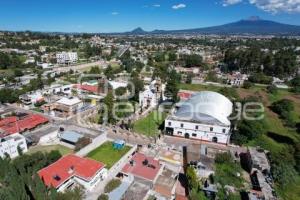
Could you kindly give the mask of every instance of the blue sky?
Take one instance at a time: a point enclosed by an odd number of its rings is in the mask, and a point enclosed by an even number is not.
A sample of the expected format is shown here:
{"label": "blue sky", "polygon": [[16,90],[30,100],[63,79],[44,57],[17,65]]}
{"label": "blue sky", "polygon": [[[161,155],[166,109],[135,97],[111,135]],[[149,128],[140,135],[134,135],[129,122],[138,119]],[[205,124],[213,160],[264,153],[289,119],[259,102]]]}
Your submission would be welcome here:
{"label": "blue sky", "polygon": [[0,30],[22,30],[45,31],[80,32],[111,32],[128,31],[137,27],[141,27],[146,30],[163,29],[167,30],[191,28],[196,28],[222,24],[247,18],[250,16],[259,16],[264,19],[273,20],[284,23],[300,25],[300,0],[289,0],[289,4],[286,0],[180,0],[0,0]]}

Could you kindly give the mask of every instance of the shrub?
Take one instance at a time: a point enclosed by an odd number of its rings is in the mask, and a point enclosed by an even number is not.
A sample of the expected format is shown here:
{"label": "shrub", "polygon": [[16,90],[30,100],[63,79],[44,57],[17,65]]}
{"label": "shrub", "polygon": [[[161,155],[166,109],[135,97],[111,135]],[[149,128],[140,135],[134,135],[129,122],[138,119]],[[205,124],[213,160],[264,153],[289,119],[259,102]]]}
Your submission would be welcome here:
{"label": "shrub", "polygon": [[231,153],[224,152],[226,153],[221,153],[217,154],[215,158],[215,162],[218,164],[222,164],[230,162],[232,162],[232,158],[230,154]]}
{"label": "shrub", "polygon": [[257,120],[253,121],[247,120],[243,120],[237,124],[237,129],[232,136],[232,141],[235,143],[240,145],[246,143],[251,140],[255,138],[256,138],[262,134],[266,133],[267,129],[267,128],[264,121],[262,120]]}
{"label": "shrub", "polygon": [[43,100],[43,101],[37,102],[33,105],[36,107],[40,107],[45,104],[47,103]]}
{"label": "shrub", "polygon": [[243,88],[248,89],[252,87],[253,87],[254,84],[252,82],[248,81],[244,81]]}
{"label": "shrub", "polygon": [[102,194],[96,199],[99,200],[109,200],[109,199],[108,195],[104,194]]}
{"label": "shrub", "polygon": [[269,76],[267,76],[262,73],[255,73],[251,75],[248,79],[250,82],[254,83],[267,84],[271,84],[273,80],[273,78]]}
{"label": "shrub", "polygon": [[118,187],[120,187],[118,186],[122,183],[121,182],[119,179],[114,179],[112,180],[105,186],[104,191],[105,193],[109,193]]}
{"label": "shrub", "polygon": [[283,116],[287,113],[284,112],[290,112],[294,110],[294,106],[292,101],[287,99],[283,99],[273,103],[271,108],[272,108],[273,111],[278,114],[282,116]]}
{"label": "shrub", "polygon": [[156,200],[157,199],[154,195],[150,195],[147,200]]}
{"label": "shrub", "polygon": [[296,77],[290,81],[290,85],[294,87],[300,86],[300,76],[298,76]]}
{"label": "shrub", "polygon": [[272,85],[271,85],[267,87],[267,92],[273,94],[277,94],[278,92],[278,90],[276,86]]}
{"label": "shrub", "polygon": [[295,125],[295,123],[291,112],[294,111],[294,106],[292,101],[287,99],[282,99],[282,100],[275,102],[274,102],[271,106],[272,111],[276,113],[285,121],[287,126],[294,127]]}

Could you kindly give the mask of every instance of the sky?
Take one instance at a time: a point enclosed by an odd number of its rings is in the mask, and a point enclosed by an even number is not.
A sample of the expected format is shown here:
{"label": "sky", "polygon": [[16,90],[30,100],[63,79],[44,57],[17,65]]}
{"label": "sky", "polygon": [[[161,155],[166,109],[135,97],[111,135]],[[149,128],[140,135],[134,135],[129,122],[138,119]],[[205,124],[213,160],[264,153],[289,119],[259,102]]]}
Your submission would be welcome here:
{"label": "sky", "polygon": [[148,31],[157,29],[168,30],[174,30],[192,28],[198,28],[224,24],[248,18],[251,16],[258,16],[263,19],[272,20],[283,23],[300,25],[300,0],[0,0],[0,30],[22,31],[26,30],[37,31],[81,32],[119,32],[130,31],[138,27]]}

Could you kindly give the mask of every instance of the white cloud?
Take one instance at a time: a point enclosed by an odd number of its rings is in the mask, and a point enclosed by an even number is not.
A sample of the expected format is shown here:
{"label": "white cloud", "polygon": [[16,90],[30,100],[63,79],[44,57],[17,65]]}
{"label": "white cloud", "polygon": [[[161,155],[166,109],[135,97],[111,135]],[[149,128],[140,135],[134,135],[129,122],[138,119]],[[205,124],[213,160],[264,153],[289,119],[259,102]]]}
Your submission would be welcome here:
{"label": "white cloud", "polygon": [[119,15],[119,13],[117,12],[112,12],[111,15]]}
{"label": "white cloud", "polygon": [[[247,0],[249,3],[264,11],[274,13],[300,13],[300,0]],[[228,6],[240,3],[244,0],[223,0],[222,5],[224,6]]]}
{"label": "white cloud", "polygon": [[237,4],[243,1],[241,0],[224,0],[222,4],[223,6],[227,6]]}
{"label": "white cloud", "polygon": [[174,5],[173,4],[172,9],[178,10],[179,9],[185,8],[187,6],[185,4],[179,3],[181,4]]}
{"label": "white cloud", "polygon": [[275,13],[283,12],[292,13],[300,13],[300,0],[249,0],[249,3],[254,5],[260,9],[261,9],[268,12]]}
{"label": "white cloud", "polygon": [[161,7],[161,5],[159,4],[154,4],[153,7]]}

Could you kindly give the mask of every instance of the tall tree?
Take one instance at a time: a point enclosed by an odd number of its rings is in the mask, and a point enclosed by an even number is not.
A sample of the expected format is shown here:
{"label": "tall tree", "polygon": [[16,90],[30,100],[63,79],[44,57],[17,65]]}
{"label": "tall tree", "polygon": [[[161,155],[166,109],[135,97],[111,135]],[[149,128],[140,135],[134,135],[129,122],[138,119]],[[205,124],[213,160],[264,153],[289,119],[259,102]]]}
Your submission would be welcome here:
{"label": "tall tree", "polygon": [[165,96],[171,99],[175,102],[179,101],[178,100],[178,98],[177,94],[179,90],[179,86],[180,80],[181,79],[180,74],[176,74],[178,73],[174,70],[173,69],[170,73],[169,78],[167,81],[166,89],[165,94]]}

